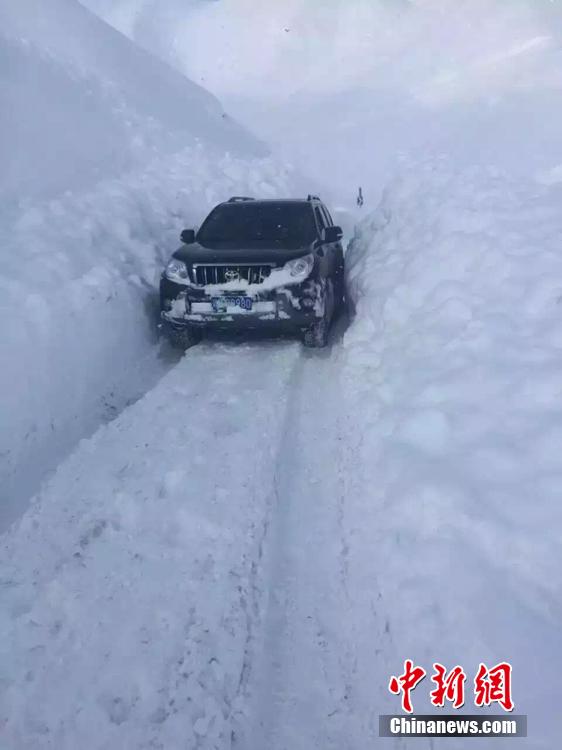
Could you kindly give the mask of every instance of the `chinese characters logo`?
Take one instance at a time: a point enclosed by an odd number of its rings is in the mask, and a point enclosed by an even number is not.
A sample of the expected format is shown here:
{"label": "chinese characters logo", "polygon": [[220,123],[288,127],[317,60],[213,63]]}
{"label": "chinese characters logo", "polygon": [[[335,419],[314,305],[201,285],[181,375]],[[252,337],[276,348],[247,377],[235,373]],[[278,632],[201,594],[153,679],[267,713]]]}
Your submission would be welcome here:
{"label": "chinese characters logo", "polygon": [[[512,666],[505,661],[489,669],[486,665],[481,663],[473,682],[474,703],[478,707],[485,707],[497,702],[507,713],[514,709],[511,686]],[[435,662],[431,679],[436,687],[430,692],[431,704],[437,707],[444,707],[446,702],[451,704],[454,709],[460,709],[465,704],[465,686],[467,678],[465,671],[458,665],[449,671],[442,664]],[[413,660],[405,659],[403,673],[398,676],[392,676],[389,682],[389,691],[395,695],[401,695],[403,712],[413,714],[412,693],[427,675],[426,669],[414,665]]]}

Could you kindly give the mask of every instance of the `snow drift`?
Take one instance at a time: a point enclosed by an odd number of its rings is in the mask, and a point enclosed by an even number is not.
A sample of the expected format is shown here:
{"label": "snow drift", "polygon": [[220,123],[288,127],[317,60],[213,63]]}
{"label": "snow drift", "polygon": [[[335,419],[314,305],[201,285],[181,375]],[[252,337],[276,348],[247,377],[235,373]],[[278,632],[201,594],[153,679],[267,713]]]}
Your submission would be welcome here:
{"label": "snow drift", "polygon": [[198,223],[213,204],[235,193],[288,194],[292,175],[263,155],[263,146],[227,117],[215,98],[142,50],[72,0],[45,3],[29,0],[0,4],[0,50],[7,74],[0,92],[0,197],[0,226],[4,243],[0,260],[1,313],[4,323],[0,340],[3,361],[0,388],[6,397],[0,428],[0,527],[18,515],[20,504],[34,492],[46,470],[53,467],[71,445],[145,391],[166,369],[155,346],[154,285],[157,270],[178,243],[180,229]]}
{"label": "snow drift", "polygon": [[[386,189],[380,208],[360,225],[347,255],[349,288],[357,315],[345,338],[346,366],[360,417],[365,485],[372,488],[356,507],[373,554],[369,572],[382,588],[382,609],[392,628],[392,643],[387,650],[388,674],[399,674],[404,658],[462,666],[475,674],[479,662],[513,661],[516,712],[529,714],[531,747],[555,748],[557,656],[562,650],[559,622],[562,609],[562,592],[559,573],[562,556],[560,489],[562,481],[560,461],[562,370],[562,278],[560,189],[513,181],[495,170],[458,170],[445,161],[430,161],[412,168]],[[416,711],[424,713],[423,691],[416,692]]]}

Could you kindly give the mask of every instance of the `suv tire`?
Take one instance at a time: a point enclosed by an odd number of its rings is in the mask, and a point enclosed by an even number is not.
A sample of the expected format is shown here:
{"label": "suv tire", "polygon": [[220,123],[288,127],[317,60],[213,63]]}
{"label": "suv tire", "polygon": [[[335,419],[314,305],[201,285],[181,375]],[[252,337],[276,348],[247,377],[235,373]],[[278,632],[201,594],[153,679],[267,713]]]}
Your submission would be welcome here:
{"label": "suv tire", "polygon": [[345,276],[343,258],[342,259],[336,270],[334,286],[335,292],[335,310],[339,311],[343,308],[345,299]]}
{"label": "suv tire", "polygon": [[175,328],[171,327],[167,332],[168,338],[173,347],[184,351],[199,343],[202,338],[202,333],[199,329],[191,327],[181,328]]}
{"label": "suv tire", "polygon": [[328,278],[324,286],[324,313],[322,318],[304,331],[303,340],[304,346],[308,348],[323,348],[327,345],[330,326],[333,317],[336,304],[333,280]]}

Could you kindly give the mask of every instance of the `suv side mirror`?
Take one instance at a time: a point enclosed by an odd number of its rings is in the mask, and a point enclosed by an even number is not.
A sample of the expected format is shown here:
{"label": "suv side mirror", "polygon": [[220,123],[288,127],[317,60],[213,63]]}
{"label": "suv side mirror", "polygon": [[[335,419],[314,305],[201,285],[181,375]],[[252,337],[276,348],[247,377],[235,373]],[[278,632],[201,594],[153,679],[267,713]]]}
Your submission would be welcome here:
{"label": "suv side mirror", "polygon": [[340,226],[331,226],[324,229],[323,234],[323,242],[330,243],[337,242],[343,238],[343,232]]}
{"label": "suv side mirror", "polygon": [[187,244],[191,244],[195,243],[195,230],[191,229],[186,229],[181,232],[180,238],[182,243]]}

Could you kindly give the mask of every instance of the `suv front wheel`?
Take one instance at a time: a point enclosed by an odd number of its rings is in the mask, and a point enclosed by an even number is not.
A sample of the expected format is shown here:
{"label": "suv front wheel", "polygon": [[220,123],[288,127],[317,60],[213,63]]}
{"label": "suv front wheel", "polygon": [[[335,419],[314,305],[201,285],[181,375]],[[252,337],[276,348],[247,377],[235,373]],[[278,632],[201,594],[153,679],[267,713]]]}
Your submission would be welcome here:
{"label": "suv front wheel", "polygon": [[323,285],[323,316],[311,326],[304,331],[303,340],[304,345],[309,348],[322,348],[327,345],[330,326],[333,316],[335,303],[334,284],[332,279],[327,279]]}
{"label": "suv front wheel", "polygon": [[335,283],[335,310],[339,312],[343,308],[345,299],[345,276],[343,256],[342,256],[336,270]]}
{"label": "suv front wheel", "polygon": [[189,326],[180,328],[169,327],[166,333],[169,340],[173,347],[184,351],[199,343],[202,337],[202,333],[199,329]]}

